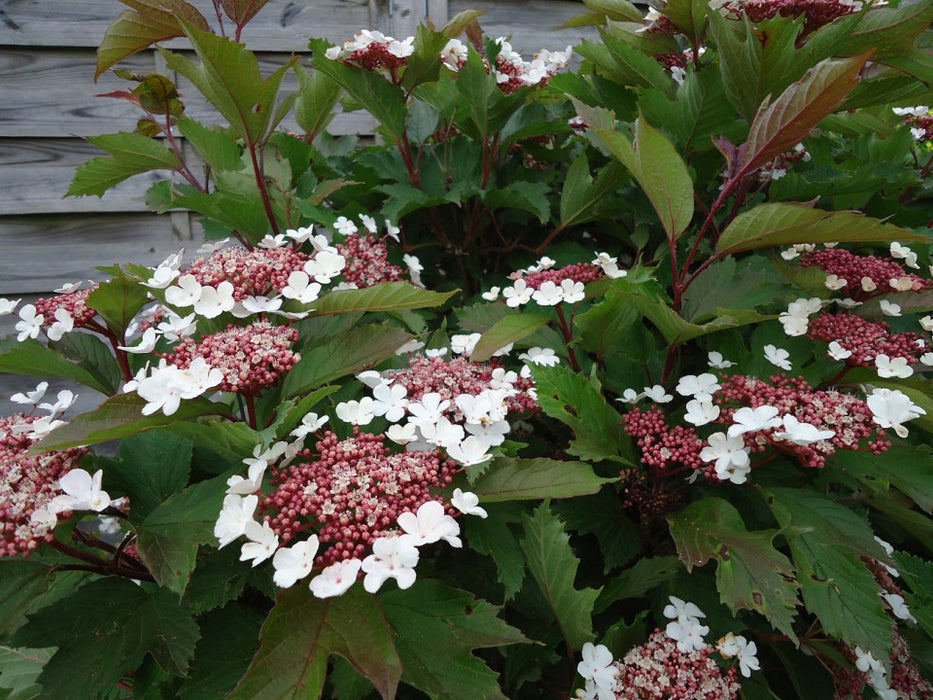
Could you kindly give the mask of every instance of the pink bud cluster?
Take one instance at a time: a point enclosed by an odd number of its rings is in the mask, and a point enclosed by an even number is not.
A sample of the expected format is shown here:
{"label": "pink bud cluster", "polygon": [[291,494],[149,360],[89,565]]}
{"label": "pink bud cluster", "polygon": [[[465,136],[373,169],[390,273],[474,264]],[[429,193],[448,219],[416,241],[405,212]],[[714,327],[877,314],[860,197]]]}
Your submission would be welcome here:
{"label": "pink bud cluster", "polygon": [[197,280],[200,285],[216,288],[221,282],[228,281],[234,286],[233,297],[238,302],[249,296],[264,296],[275,290],[284,289],[288,284],[289,275],[296,271],[302,271],[305,263],[310,259],[308,255],[294,248],[286,246],[268,249],[256,248],[250,250],[231,246],[215,251],[210,257],[198,259],[191,264],[189,271]]}
{"label": "pink bud cluster", "polygon": [[299,454],[297,463],[273,474],[272,483],[275,489],[270,495],[261,497],[260,509],[282,543],[286,543],[303,530],[313,528],[321,543],[332,543],[315,560],[324,566],[352,558],[363,558],[376,539],[396,532],[398,516],[406,512],[415,513],[421,505],[435,499],[430,492],[450,485],[456,464],[440,458],[439,451],[392,453],[385,445],[385,436],[361,432],[357,426],[352,437],[340,441],[332,431],[326,431],[314,451],[306,450]]}
{"label": "pink bud cluster", "polygon": [[642,454],[642,462],[654,468],[661,474],[673,470],[679,471],[684,467],[696,470],[704,469],[705,465],[700,455],[705,443],[693,428],[667,425],[663,411],[656,406],[647,410],[635,407],[623,416],[623,424],[627,433],[634,438]]}
{"label": "pink bud cluster", "polygon": [[[806,466],[821,467],[825,465],[825,458],[837,450],[869,450],[876,454],[884,453],[892,444],[884,438],[885,430],[878,427],[866,402],[854,395],[832,390],[817,390],[800,377],[790,377],[780,374],[769,378],[769,382],[757,378],[738,375],[724,375],[715,398],[722,411],[716,422],[731,425],[733,415],[739,407],[771,406],[778,409],[778,416],[790,415],[821,430],[834,431],[833,437],[806,445],[800,445],[773,437],[774,429],[747,432],[743,435],[747,451],[760,451],[772,447],[795,456]],[[710,478],[716,478],[714,473],[709,473]]]}
{"label": "pink bud cluster", "polygon": [[[888,687],[898,700],[927,700],[933,696],[933,684],[924,678],[917,666],[912,662],[909,646],[899,632],[895,632],[890,657],[891,675],[886,679]],[[863,700],[866,687],[870,687],[870,673],[855,667],[858,659],[855,651],[846,645],[840,643],[841,651],[854,666],[843,667],[836,664],[830,659],[824,659],[833,670],[833,678],[835,685],[835,692],[833,700]]]}
{"label": "pink bud cluster", "polygon": [[[450,402],[451,421],[459,423],[464,420],[463,413],[455,406],[456,397],[462,394],[478,395],[488,390],[498,388],[493,376],[495,370],[501,369],[495,360],[488,363],[473,362],[462,356],[451,359],[413,355],[409,361],[409,368],[386,371],[386,378],[405,387],[407,391],[407,399],[418,402],[426,393],[439,393],[442,399]],[[505,399],[510,412],[521,413],[536,409],[536,403],[528,391],[532,386],[532,380],[520,377],[511,385],[519,392]]]}
{"label": "pink bud cluster", "polygon": [[354,65],[369,71],[375,71],[383,69],[396,70],[408,64],[408,57],[414,52],[413,37],[400,41],[376,31],[368,30],[362,30],[351,40],[345,41],[342,47],[333,47],[326,52],[327,58],[340,61],[349,65]]}
{"label": "pink bud cluster", "polygon": [[762,22],[778,15],[789,18],[805,17],[804,31],[808,33],[841,17],[860,11],[862,7],[862,3],[843,0],[742,0],[734,2],[730,2],[724,5],[727,10],[738,18],[745,16],[755,23]]}
{"label": "pink bud cluster", "polygon": [[346,266],[343,271],[344,281],[359,288],[371,287],[382,282],[401,281],[404,273],[403,269],[391,263],[388,259],[388,250],[386,245],[370,234],[363,236],[352,234],[347,236],[344,242],[336,245],[337,250],[346,260]]}
{"label": "pink bud cluster", "polygon": [[73,319],[74,327],[85,327],[97,315],[97,311],[86,305],[87,298],[97,289],[95,287],[62,294],[52,297],[38,299],[35,303],[36,314],[41,314],[44,318],[43,326],[50,326],[56,321],[54,314],[60,308],[68,312]]}
{"label": "pink bud cluster", "polygon": [[223,372],[223,380],[216,388],[249,396],[255,396],[265,387],[272,385],[300,359],[300,355],[291,351],[291,346],[298,338],[298,329],[273,325],[267,321],[257,321],[249,325],[241,327],[230,325],[223,331],[206,336],[199,341],[186,337],[180,341],[172,354],[166,356],[167,362],[182,369],[187,369],[195,358],[203,358],[209,367]]}
{"label": "pink bud cluster", "polygon": [[526,273],[521,271],[511,274],[512,279],[523,279],[527,287],[536,290],[540,288],[545,282],[550,281],[559,287],[564,279],[586,284],[604,277],[603,269],[599,266],[591,263],[576,263],[559,269],[547,269]]}
{"label": "pink bud cluster", "polygon": [[17,414],[0,419],[0,557],[27,556],[41,544],[53,539],[53,527],[44,519],[31,520],[32,512],[43,508],[56,496],[63,494],[57,487],[58,480],[77,465],[77,461],[87,452],[87,448],[70,448],[62,451],[46,452],[34,455],[27,452],[38,442],[28,436],[29,426],[40,417]]}
{"label": "pink bud cluster", "polygon": [[623,659],[612,662],[619,672],[613,691],[617,700],[732,700],[737,697],[740,687],[736,679],[736,666],[723,673],[711,656],[715,651],[713,647],[687,653],[681,652],[675,641],[667,637],[664,631],[656,629],[645,643],[630,650]]}
{"label": "pink bud cluster", "polygon": [[[854,299],[865,299],[894,291],[891,281],[908,277],[913,284],[912,291],[919,291],[930,288],[933,282],[905,270],[903,266],[891,259],[873,255],[860,255],[841,248],[827,248],[804,253],[801,257],[801,264],[806,267],[818,267],[829,274],[833,274],[846,282],[845,286],[840,288],[845,295]],[[871,279],[871,284],[862,284],[865,278]]]}
{"label": "pink bud cluster", "polygon": [[882,320],[870,320],[848,313],[836,314],[822,313],[809,321],[806,335],[809,338],[829,343],[837,341],[842,348],[852,353],[845,361],[849,366],[874,367],[876,356],[883,354],[892,359],[905,358],[910,363],[918,362],[920,357],[929,350],[926,345],[918,343],[920,336],[914,332],[891,333],[889,324]]}

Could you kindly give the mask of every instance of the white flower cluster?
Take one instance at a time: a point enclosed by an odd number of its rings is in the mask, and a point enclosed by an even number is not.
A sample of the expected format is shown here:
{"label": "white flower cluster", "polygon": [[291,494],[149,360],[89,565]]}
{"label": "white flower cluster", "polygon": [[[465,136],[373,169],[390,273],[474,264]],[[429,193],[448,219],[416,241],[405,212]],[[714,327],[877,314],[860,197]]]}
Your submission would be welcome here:
{"label": "white flower cluster", "polygon": [[[564,51],[551,51],[544,49],[534,54],[532,61],[525,61],[520,53],[516,52],[509,41],[504,37],[499,37],[495,41],[500,48],[497,58],[499,64],[491,69],[499,84],[507,83],[516,78],[524,85],[536,85],[548,79],[567,66],[572,54],[572,47],[568,45]],[[468,47],[458,39],[450,39],[441,52],[440,57],[444,65],[453,72],[458,72],[468,58]]]}
{"label": "white flower cluster", "polygon": [[[15,434],[22,434],[31,440],[40,440],[56,428],[66,423],[59,419],[63,413],[74,404],[78,396],[69,390],[58,391],[55,402],[40,402],[44,397],[48,388],[48,382],[43,381],[39,383],[33,391],[15,393],[9,398],[12,402],[24,405],[32,405],[35,410],[45,411],[49,414],[36,420],[17,425],[9,429]],[[0,439],[4,435],[0,433]]]}
{"label": "white flower cluster", "polygon": [[786,311],[782,312],[779,316],[779,320],[783,326],[785,334],[789,336],[803,336],[807,331],[809,317],[822,309],[822,300],[818,298],[813,297],[811,298],[800,298],[790,303]]}
{"label": "white flower cluster", "polygon": [[362,29],[351,39],[345,41],[342,47],[337,46],[327,49],[325,56],[331,60],[336,60],[350,56],[358,51],[367,49],[375,45],[383,48],[388,54],[397,58],[406,58],[414,52],[414,36],[399,41],[378,31]]}
{"label": "white flower cluster", "polygon": [[[533,265],[517,271],[512,285],[504,288],[494,286],[489,291],[482,294],[482,298],[488,301],[496,301],[501,293],[507,305],[512,308],[523,306],[533,301],[542,306],[555,306],[562,303],[574,304],[585,299],[585,285],[581,282],[570,279],[563,279],[559,283],[549,280],[545,281],[536,289],[529,286],[523,276],[527,274],[549,270],[556,266],[556,261],[546,256],[540,259]],[[627,271],[619,269],[617,259],[601,251],[591,263],[601,267],[605,275],[611,279],[626,277]]]}
{"label": "white flower cluster", "polygon": [[888,682],[887,673],[882,663],[871,654],[871,652],[867,652],[856,646],[854,650],[856,657],[856,668],[866,674],[868,682],[871,686],[880,700],[898,700],[899,696],[897,690],[891,688]]}
{"label": "white flower cluster", "polygon": [[[50,528],[54,528],[57,523],[57,515],[64,512],[79,511],[88,511],[101,512],[117,501],[111,499],[108,493],[102,490],[102,470],[98,470],[92,475],[83,469],[77,468],[69,471],[59,479],[58,486],[64,493],[55,497],[42,507],[33,511],[30,517],[32,522],[43,523]],[[121,501],[125,499],[115,499]]]}

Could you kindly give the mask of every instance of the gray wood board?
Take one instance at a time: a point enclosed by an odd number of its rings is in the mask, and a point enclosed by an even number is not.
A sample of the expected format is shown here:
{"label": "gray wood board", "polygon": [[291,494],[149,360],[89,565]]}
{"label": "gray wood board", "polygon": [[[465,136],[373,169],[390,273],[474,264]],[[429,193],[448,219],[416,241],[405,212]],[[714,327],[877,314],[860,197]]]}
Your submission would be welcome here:
{"label": "gray wood board", "polygon": [[[102,280],[107,276],[94,268],[97,266],[129,262],[154,266],[182,247],[192,248],[199,246],[200,241],[184,240],[188,235],[187,214],[170,215],[140,214],[108,214],[104,215],[64,215],[0,217],[0,296],[20,295],[27,293],[45,293],[66,283],[86,279]],[[184,217],[184,226],[180,225],[179,217]]]}
{"label": "gray wood board", "polygon": [[557,28],[569,19],[589,11],[582,3],[563,0],[511,0],[495,2],[472,2],[468,0],[449,0],[448,11],[451,17],[465,10],[487,10],[486,14],[479,18],[479,22],[487,36],[494,38],[502,36],[509,37],[514,50],[520,52],[526,60],[530,60],[533,54],[541,49],[562,50],[568,45],[573,45],[585,38],[598,38],[598,32],[595,27],[582,27],[558,30]]}

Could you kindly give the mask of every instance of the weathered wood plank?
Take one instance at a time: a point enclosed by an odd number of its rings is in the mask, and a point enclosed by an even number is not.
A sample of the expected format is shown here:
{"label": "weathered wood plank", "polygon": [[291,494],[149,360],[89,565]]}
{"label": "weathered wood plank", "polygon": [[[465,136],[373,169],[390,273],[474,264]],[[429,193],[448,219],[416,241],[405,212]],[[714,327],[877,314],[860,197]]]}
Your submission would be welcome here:
{"label": "weathered wood plank", "polygon": [[107,276],[94,268],[100,265],[129,262],[155,266],[171,253],[183,247],[191,248],[199,245],[199,241],[182,240],[183,233],[172,217],[152,214],[109,214],[105,215],[67,215],[0,217],[0,292],[0,296],[47,292],[65,283],[85,279],[101,280]]}
{"label": "weathered wood plank", "polygon": [[62,213],[135,212],[149,211],[142,199],[147,188],[170,173],[149,173],[133,177],[119,184],[101,197],[64,197],[77,167],[94,157],[105,155],[100,149],[85,141],[78,139],[9,139],[0,139],[0,215],[25,215],[39,213]]}
{"label": "weathered wood plank", "polygon": [[[143,113],[128,101],[95,96],[112,91],[129,89],[132,85],[109,73],[102,76],[96,85],[93,81],[95,57],[91,49],[0,49],[0,137],[36,137],[47,138],[95,135],[133,129]],[[191,116],[212,123],[220,123],[220,119],[186,80],[179,80],[179,86]],[[336,118],[329,129],[334,133],[373,133],[372,118],[362,113],[350,113]],[[126,61],[124,67],[144,74],[157,70],[153,51],[135,55]],[[260,68],[266,75],[289,60],[290,54],[260,54]],[[297,77],[290,71],[283,82],[283,95],[297,89]],[[294,122],[285,121],[285,128],[296,128]]]}
{"label": "weathered wood plank", "polygon": [[[97,47],[109,24],[127,7],[116,0],[13,0],[0,4],[0,45],[25,46]],[[307,41],[311,36],[324,37],[337,43],[360,29],[371,26],[369,0],[320,0],[310,3],[287,0],[271,0],[246,27],[240,39],[254,50],[273,51],[301,51],[307,49]],[[217,21],[211,0],[188,0],[202,11],[216,30]],[[225,28],[232,31],[232,24],[226,19]]]}
{"label": "weathered wood plank", "polygon": [[529,60],[534,53],[540,49],[561,50],[567,46],[577,44],[582,38],[598,38],[598,33],[595,28],[589,27],[556,30],[559,26],[572,17],[588,11],[582,3],[563,0],[502,0],[495,2],[478,2],[474,0],[448,0],[448,12],[451,17],[465,10],[488,10],[478,21],[487,35],[492,37],[509,36],[513,48]]}

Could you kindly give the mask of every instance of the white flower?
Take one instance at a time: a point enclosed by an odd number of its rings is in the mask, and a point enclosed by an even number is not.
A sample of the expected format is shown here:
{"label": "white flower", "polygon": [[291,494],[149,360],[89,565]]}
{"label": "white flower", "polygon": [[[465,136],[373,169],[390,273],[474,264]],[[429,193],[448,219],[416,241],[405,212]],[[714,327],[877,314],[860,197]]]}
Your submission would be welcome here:
{"label": "white flower", "polygon": [[418,550],[408,538],[400,536],[377,538],[373,543],[373,553],[365,558],[362,563],[362,569],[366,574],[364,581],[364,589],[370,593],[375,593],[388,578],[395,578],[400,589],[406,589],[413,585],[416,578],[415,567],[419,558]]}
{"label": "white flower", "polygon": [[913,369],[909,366],[907,358],[903,357],[891,358],[887,355],[882,353],[875,357],[875,364],[878,376],[882,378],[907,378],[913,374]]}
{"label": "white flower", "polygon": [[430,444],[447,449],[464,441],[465,432],[463,427],[457,424],[451,423],[447,417],[441,416],[436,423],[421,422],[417,424],[422,436],[423,440]]}
{"label": "white flower", "polygon": [[374,419],[375,415],[374,409],[375,401],[369,397],[364,397],[358,401],[354,400],[338,403],[335,410],[338,417],[345,422],[356,425],[367,425]]}
{"label": "white flower", "polygon": [[[902,108],[896,107],[892,107],[892,111],[899,116],[917,116],[915,117],[924,116],[928,111],[928,107],[925,105],[920,105],[918,106],[906,107]],[[892,245],[892,256],[893,254],[893,244]]]}
{"label": "white flower", "polygon": [[749,432],[762,431],[782,426],[782,420],[777,417],[779,410],[775,407],[764,405],[756,408],[744,407],[737,409],[733,415],[733,424],[728,429],[728,436],[733,437]]}
{"label": "white flower", "polygon": [[371,410],[375,416],[383,416],[390,422],[394,423],[400,420],[405,414],[405,409],[408,403],[406,386],[399,384],[389,384],[383,383],[373,388],[373,401],[371,405]]}
{"label": "white flower", "polygon": [[929,332],[933,332],[933,317],[928,315],[919,319],[919,323],[923,330]]}
{"label": "white flower", "polygon": [[550,367],[555,366],[560,363],[560,359],[552,348],[544,348],[536,346],[528,349],[525,353],[520,354],[517,358],[531,364]]}
{"label": "white flower", "polygon": [[165,301],[173,306],[184,307],[192,306],[199,301],[202,293],[202,287],[195,276],[190,274],[185,274],[178,278],[177,282],[177,286],[172,286],[165,289]]}
{"label": "white flower", "polygon": [[741,436],[728,436],[724,433],[718,432],[709,436],[708,445],[701,450],[700,456],[703,461],[708,462],[715,461],[715,470],[718,478],[723,481],[727,480],[737,484],[745,483],[747,475],[750,471],[750,459]]}
{"label": "white flower", "polygon": [[389,426],[386,432],[386,436],[395,443],[402,445],[406,445],[418,439],[417,426],[413,423],[407,423],[403,425],[395,423]]}
{"label": "white flower", "polygon": [[249,540],[241,546],[240,561],[252,560],[253,567],[273,556],[278,546],[278,537],[272,529],[267,520],[261,524],[251,519],[245,523],[244,534]]}
{"label": "white flower", "polygon": [[893,278],[889,280],[890,287],[896,291],[904,292],[905,291],[913,291],[914,281],[908,276],[904,276],[897,278]]}
{"label": "white flower", "polygon": [[890,245],[890,256],[896,259],[903,259],[908,267],[918,269],[917,254],[908,247],[903,245],[898,242],[892,242]]}
{"label": "white flower", "polygon": [[117,346],[122,350],[134,354],[142,354],[151,353],[155,348],[158,338],[158,334],[155,328],[149,327],[144,332],[139,343],[135,346]]}
{"label": "white flower", "polygon": [[464,492],[459,488],[455,488],[452,496],[450,500],[451,504],[463,514],[471,515],[475,515],[485,519],[488,515],[485,509],[479,506],[479,499],[477,495],[471,492]]}
{"label": "white flower", "polygon": [[456,461],[465,467],[479,464],[488,460],[493,456],[487,453],[489,447],[488,443],[478,438],[474,435],[470,435],[461,441],[450,445],[446,449],[448,456]]}
{"label": "white flower", "polygon": [[462,542],[458,536],[460,532],[460,527],[456,520],[445,513],[444,506],[439,502],[432,499],[422,504],[415,513],[405,512],[399,515],[397,519],[398,524],[405,534],[416,547],[436,542],[442,539],[457,548],[462,547]]}
{"label": "white flower", "polygon": [[687,617],[668,623],[665,632],[668,637],[676,642],[678,650],[682,653],[689,653],[705,649],[707,645],[703,638],[709,631],[709,627],[701,624],[694,618]]}
{"label": "white flower", "polygon": [[790,371],[792,366],[789,360],[789,352],[782,348],[778,348],[772,344],[764,345],[764,355],[766,360],[777,367],[786,371]]}
{"label": "white flower", "polygon": [[582,282],[578,282],[571,279],[565,279],[561,281],[561,290],[564,302],[569,303],[576,303],[585,299],[585,286]]}
{"label": "white flower", "polygon": [[295,582],[308,576],[311,572],[319,546],[319,541],[317,535],[311,535],[308,540],[298,542],[291,546],[278,549],[273,556],[273,566],[275,570],[273,578],[276,585],[283,588],[291,587]]}
{"label": "white flower", "polygon": [[887,300],[882,299],[880,302],[880,308],[883,314],[887,316],[897,317],[902,315],[900,306]]}
{"label": "white flower", "polygon": [[481,294],[481,297],[485,300],[490,302],[494,302],[498,299],[501,288],[497,286],[492,286],[490,290]]}
{"label": "white flower", "polygon": [[557,286],[552,280],[546,280],[532,294],[532,299],[541,306],[553,306],[559,304],[563,301],[563,295],[561,287]]}
{"label": "white flower", "polygon": [[594,645],[587,641],[583,646],[581,652],[582,658],[577,667],[577,673],[586,680],[592,680],[599,689],[611,690],[615,684],[620,671],[613,663],[613,655],[605,645]]}
{"label": "white flower", "polygon": [[826,278],[824,284],[827,288],[833,291],[836,291],[843,288],[848,284],[847,280],[834,274],[829,274]]}
{"label": "white flower", "polygon": [[53,418],[58,417],[74,404],[77,397],[71,390],[62,390],[57,393],[57,399],[55,403],[43,403],[39,404],[38,408],[49,412]]}
{"label": "white flower", "polygon": [[48,338],[53,341],[59,341],[63,335],[72,331],[74,327],[74,320],[70,313],[64,307],[60,307],[54,311],[54,317],[56,320],[46,331]]}
{"label": "white flower", "polygon": [[218,284],[216,288],[209,286],[202,287],[200,297],[194,304],[194,313],[209,319],[215,318],[226,312],[231,311],[236,303],[233,296],[234,288],[231,282],[224,280]]}
{"label": "white flower", "polygon": [[836,432],[829,430],[819,430],[819,428],[809,423],[798,421],[795,416],[788,414],[783,417],[783,421],[784,431],[775,431],[773,435],[774,439],[784,440],[802,446],[808,445],[819,441],[832,439]]}
{"label": "white flower", "polygon": [[703,373],[699,375],[684,375],[679,381],[675,389],[681,396],[690,396],[699,401],[711,400],[714,393],[720,389],[721,387],[716,376],[710,373]]}
{"label": "white flower", "polygon": [[270,250],[290,245],[285,233],[280,233],[275,235],[267,234],[257,243],[257,247]]}
{"label": "white flower", "polygon": [[514,308],[526,304],[530,301],[535,290],[528,287],[524,279],[517,279],[511,287],[506,287],[503,291],[503,297],[505,298],[507,306]]}
{"label": "white flower", "polygon": [[715,350],[708,353],[708,366],[712,368],[721,369],[727,369],[735,365],[735,362],[724,360],[723,355]]}
{"label": "white flower", "polygon": [[267,461],[263,459],[248,459],[243,461],[249,463],[248,474],[247,478],[237,475],[233,475],[227,479],[228,488],[226,494],[237,494],[246,495],[254,493],[260,489],[265,471],[268,465]]}
{"label": "white flower", "polygon": [[612,279],[619,278],[627,276],[627,271],[618,269],[617,261],[617,257],[610,256],[604,252],[599,252],[592,263],[601,267],[605,275]]}
{"label": "white flower", "polygon": [[359,217],[360,220],[369,233],[374,234],[378,232],[378,227],[374,218],[368,215],[364,214],[360,214]]}
{"label": "white flower", "polygon": [[18,342],[23,342],[26,338],[30,338],[34,339],[38,337],[44,318],[42,314],[36,314],[36,307],[32,304],[28,304],[23,306],[19,313],[20,321],[15,324],[15,330],[19,332],[17,339]]}
{"label": "white flower", "polygon": [[102,470],[96,471],[93,476],[81,468],[71,470],[59,479],[59,486],[66,495],[54,497],[49,508],[55,512],[60,512],[68,510],[88,510],[99,512],[107,508],[111,502],[109,494],[101,489],[102,475]]}
{"label": "white flower", "polygon": [[315,412],[308,412],[302,419],[301,424],[289,433],[298,439],[302,439],[311,433],[315,432],[323,426],[328,420],[328,416],[321,417]]}
{"label": "white flower", "polygon": [[285,231],[285,235],[292,239],[295,243],[299,245],[310,239],[313,235],[314,226],[313,224],[306,227],[300,227],[297,229],[288,229]]}
{"label": "white flower", "polygon": [[36,387],[36,389],[31,392],[21,393],[17,393],[11,396],[10,400],[16,403],[23,404],[37,404],[44,396],[49,386],[48,382],[42,381]]}
{"label": "white flower", "polygon": [[873,279],[867,276],[863,276],[860,281],[860,284],[863,291],[867,292],[871,292],[877,290],[877,286]]}
{"label": "white flower", "polygon": [[720,408],[714,404],[709,400],[700,401],[696,399],[692,399],[687,403],[686,408],[685,420],[690,423],[699,427],[707,424],[717,419],[720,414]]}
{"label": "white flower", "polygon": [[409,276],[413,284],[419,286],[423,286],[420,275],[424,268],[417,257],[406,253],[403,256],[403,260],[408,268],[409,272]]}
{"label": "white flower", "polygon": [[662,385],[653,385],[653,386],[643,388],[643,395],[650,400],[656,403],[667,403],[673,401],[673,396],[667,393]]}
{"label": "white flower", "polygon": [[899,390],[893,390],[885,388],[876,388],[866,400],[867,404],[873,415],[873,421],[883,428],[893,428],[899,437],[907,437],[908,431],[902,424],[927,413],[925,410],[914,404],[908,396]]}
{"label": "white flower", "polygon": [[163,321],[158,325],[157,330],[167,339],[171,341],[177,341],[183,337],[187,337],[194,334],[197,328],[196,321],[196,315],[192,313],[184,317],[179,316],[168,309],[168,313]]}
{"label": "white flower", "polygon": [[[229,241],[229,237],[213,242],[204,242],[195,252],[202,255],[210,255],[224,247]],[[177,254],[178,256],[178,262],[180,263],[184,250]]]}
{"label": "white flower", "polygon": [[360,570],[362,562],[356,558],[339,561],[325,568],[320,574],[310,581],[309,588],[316,598],[327,598],[341,595],[353,585]]}
{"label": "white flower", "polygon": [[249,295],[243,299],[241,303],[243,308],[247,312],[244,316],[257,313],[273,313],[279,311],[282,305],[282,298],[272,298],[265,296],[259,296]]}
{"label": "white flower", "polygon": [[757,652],[757,646],[754,642],[750,642],[742,635],[737,636],[730,632],[717,642],[717,647],[724,658],[728,659],[733,657],[737,657],[742,675],[747,678],[751,676],[751,670],[760,670],[760,664],[756,656]]}
{"label": "white flower", "polygon": [[636,404],[643,396],[643,395],[630,388],[626,388],[623,392],[621,397],[615,399],[615,401],[625,403]]}
{"label": "white flower", "polygon": [[864,302],[857,301],[853,299],[847,298],[843,298],[841,299],[834,299],[835,303],[842,307],[846,309],[851,309],[862,305]]}
{"label": "white flower", "polygon": [[424,423],[437,423],[442,416],[444,411],[450,407],[450,401],[442,398],[440,394],[436,392],[428,392],[423,395],[419,401],[413,401],[408,404],[407,409],[411,416],[411,421],[417,425]]}
{"label": "white flower", "polygon": [[340,216],[334,223],[334,228],[340,233],[345,236],[351,235],[357,233],[358,229],[355,224],[344,216]]}
{"label": "white flower", "polygon": [[917,624],[917,621],[911,613],[906,603],[904,598],[900,595],[892,593],[878,593],[891,608],[891,612],[896,618]]}
{"label": "white flower", "polygon": [[258,496],[252,495],[244,497],[234,494],[230,494],[225,497],[217,520],[214,527],[213,534],[218,540],[220,549],[244,534],[247,522],[253,522],[253,513],[258,504]]}
{"label": "white flower", "polygon": [[669,619],[682,619],[691,618],[695,619],[707,617],[694,603],[686,601],[675,596],[669,596],[669,604],[663,609],[662,614]]}
{"label": "white flower", "polygon": [[305,263],[303,268],[305,273],[321,284],[326,284],[339,275],[346,266],[346,259],[335,250],[321,250],[310,260]]}
{"label": "white flower", "polygon": [[852,352],[841,345],[839,341],[833,341],[829,343],[827,355],[831,358],[838,361],[842,361],[852,356]]}
{"label": "white flower", "polygon": [[283,296],[303,304],[308,304],[317,300],[322,286],[317,282],[311,282],[311,279],[306,272],[299,270],[292,271],[288,278],[288,284],[281,291]]}
{"label": "white flower", "polygon": [[21,299],[12,300],[5,298],[0,297],[0,316],[11,314],[19,303]]}
{"label": "white flower", "polygon": [[466,355],[470,355],[481,337],[481,333],[474,333],[470,334],[459,334],[451,336],[450,343],[451,351],[456,354]]}
{"label": "white flower", "polygon": [[400,242],[399,233],[400,235],[400,228],[392,223],[389,219],[385,219],[386,233],[387,235],[397,242]]}
{"label": "white flower", "polygon": [[927,366],[933,366],[933,352],[927,352],[922,355],[919,359],[921,363]]}

